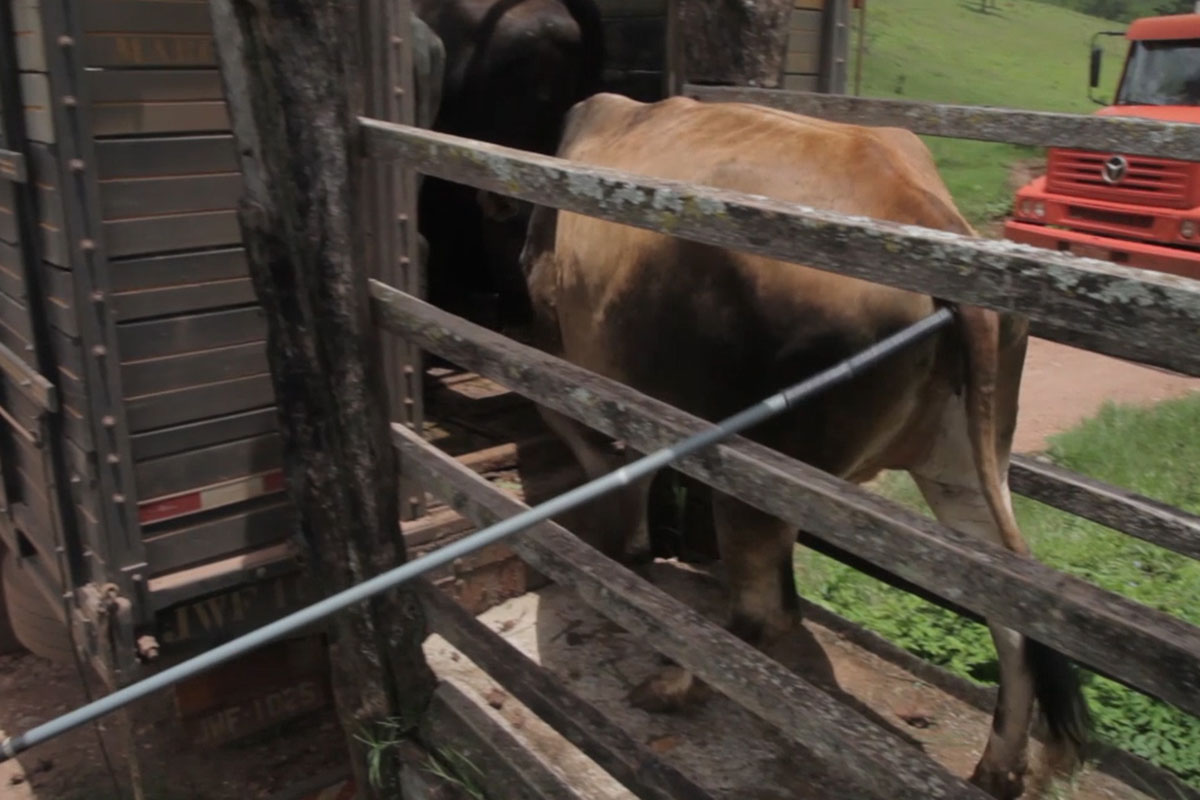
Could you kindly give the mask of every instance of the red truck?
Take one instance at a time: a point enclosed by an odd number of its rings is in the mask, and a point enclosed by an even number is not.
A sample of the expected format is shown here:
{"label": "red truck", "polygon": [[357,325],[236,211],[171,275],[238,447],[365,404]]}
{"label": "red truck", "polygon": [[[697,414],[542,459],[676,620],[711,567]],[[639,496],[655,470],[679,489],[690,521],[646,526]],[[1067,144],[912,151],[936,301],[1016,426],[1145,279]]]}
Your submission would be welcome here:
{"label": "red truck", "polygon": [[[1147,269],[1200,279],[1200,163],[1107,152],[1050,148],[1046,174],[1017,191],[1012,218],[1005,223],[1005,236],[1010,240]],[[1166,121],[1200,123],[1200,13],[1140,18],[1123,35],[1131,41],[1114,102],[1096,113],[1103,116],[1131,116]],[[1102,51],[1093,45],[1090,75],[1091,88],[1098,86]]]}

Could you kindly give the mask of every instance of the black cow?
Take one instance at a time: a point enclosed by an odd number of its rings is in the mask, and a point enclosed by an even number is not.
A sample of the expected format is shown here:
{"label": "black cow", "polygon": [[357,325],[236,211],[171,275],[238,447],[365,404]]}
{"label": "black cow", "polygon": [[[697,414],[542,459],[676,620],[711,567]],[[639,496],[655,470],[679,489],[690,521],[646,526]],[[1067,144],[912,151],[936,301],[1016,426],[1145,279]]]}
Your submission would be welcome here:
{"label": "black cow", "polygon": [[[446,53],[441,103],[433,130],[547,154],[555,151],[564,116],[573,105],[600,90],[604,57],[602,21],[594,0],[415,0],[414,11],[440,37]],[[428,298],[436,305],[496,327],[525,320],[528,313],[528,295],[518,261],[530,210],[525,204],[430,177],[422,184],[419,210],[420,228],[429,245]]]}

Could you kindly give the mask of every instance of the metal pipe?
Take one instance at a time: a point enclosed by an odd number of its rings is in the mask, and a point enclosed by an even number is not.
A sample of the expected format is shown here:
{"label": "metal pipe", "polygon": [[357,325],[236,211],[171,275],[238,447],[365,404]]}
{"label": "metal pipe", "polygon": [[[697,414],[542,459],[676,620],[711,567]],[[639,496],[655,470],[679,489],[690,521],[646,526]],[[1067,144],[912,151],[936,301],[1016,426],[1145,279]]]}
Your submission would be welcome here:
{"label": "metal pipe", "polygon": [[380,574],[224,644],[20,734],[0,741],[0,764],[34,746],[94,720],[146,696],[237,657],[380,593],[624,486],[675,461],[747,429],[785,411],[812,396],[853,377],[889,355],[936,332],[952,322],[955,314],[948,308],[944,308],[882,340],[841,363],[784,390],[690,438],[647,455],[611,473],[591,481],[528,510],[417,559]]}

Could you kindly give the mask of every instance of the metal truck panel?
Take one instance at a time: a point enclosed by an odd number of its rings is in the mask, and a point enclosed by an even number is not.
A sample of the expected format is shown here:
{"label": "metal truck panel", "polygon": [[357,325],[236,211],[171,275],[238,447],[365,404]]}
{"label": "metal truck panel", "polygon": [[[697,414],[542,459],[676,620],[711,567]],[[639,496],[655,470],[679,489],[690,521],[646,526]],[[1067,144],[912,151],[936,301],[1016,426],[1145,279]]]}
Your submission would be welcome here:
{"label": "metal truck panel", "polygon": [[128,219],[111,220],[104,223],[103,229],[108,252],[113,258],[207,247],[230,246],[240,244],[240,230],[234,209],[198,213],[137,217]]}
{"label": "metal truck panel", "polygon": [[4,192],[4,197],[0,199],[0,240],[10,243],[15,243],[17,236],[17,232],[15,219],[10,199],[11,191],[7,189]]}
{"label": "metal truck panel", "polygon": [[273,433],[246,439],[212,446],[189,452],[141,462],[134,467],[139,496],[143,501],[237,478],[278,469],[282,463],[282,447],[279,435]]}
{"label": "metal truck panel", "polygon": [[203,418],[221,416],[275,404],[273,387],[268,373],[233,380],[191,387],[172,392],[167,392],[127,399],[126,406],[131,431],[135,434],[163,427],[181,424]]}
{"label": "metal truck panel", "polygon": [[227,347],[190,352],[175,356],[137,361],[123,365],[122,379],[128,398],[137,397],[267,373],[268,369],[264,341],[255,341]]}
{"label": "metal truck panel", "polygon": [[114,310],[120,320],[129,321],[169,314],[178,314],[190,311],[205,311],[232,306],[245,305],[256,301],[253,285],[248,277],[141,290],[116,294],[113,298]]}
{"label": "metal truck panel", "polygon": [[244,250],[240,247],[230,248],[188,253],[181,253],[116,260],[109,264],[112,272],[111,287],[113,292],[120,295],[131,292],[168,287],[185,287],[196,284],[249,277]]}
{"label": "metal truck panel", "polygon": [[146,536],[145,541],[148,562],[152,576],[174,571],[221,556],[276,544],[289,536],[294,528],[295,513],[290,503],[284,499],[273,497],[260,500],[234,513],[224,513],[214,517],[194,518],[175,522],[173,526]]}
{"label": "metal truck panel", "polygon": [[20,251],[12,244],[0,241],[0,291],[14,298],[23,299],[25,292],[22,257]]}
{"label": "metal truck panel", "polygon": [[157,214],[182,214],[193,212],[235,209],[242,190],[240,173],[202,174],[158,177],[109,179],[102,183],[100,193],[103,218],[107,221]]}
{"label": "metal truck panel", "polygon": [[221,101],[143,103],[139,102],[113,103],[97,108],[94,114],[94,135],[101,136],[141,134],[186,133],[228,130],[230,125],[225,103]]}
{"label": "metal truck panel", "polygon": [[141,461],[179,453],[214,444],[274,432],[278,426],[278,411],[273,404],[266,407],[230,415],[137,434],[132,437],[132,448],[135,461]]}
{"label": "metal truck panel", "polygon": [[51,112],[52,106],[49,78],[45,73],[22,73],[20,80],[24,104],[24,112],[27,137],[32,141],[46,143],[55,143],[54,123]]}
{"label": "metal truck panel", "polygon": [[89,72],[87,78],[93,104],[102,105],[132,103],[161,103],[211,101],[225,103],[219,71],[214,69],[202,70],[141,70],[108,70]]}
{"label": "metal truck panel", "polygon": [[99,141],[96,146],[99,176],[101,180],[158,176],[176,174],[234,172],[238,171],[236,151],[231,134],[188,136],[164,138],[134,138]]}
{"label": "metal truck panel", "polygon": [[257,307],[245,308],[203,313],[160,320],[122,324],[119,329],[118,338],[122,362],[151,358],[156,358],[265,339],[266,327],[261,310]]}
{"label": "metal truck panel", "polygon": [[23,303],[4,292],[0,292],[0,322],[13,330],[26,342],[33,342],[33,335],[28,310]]}

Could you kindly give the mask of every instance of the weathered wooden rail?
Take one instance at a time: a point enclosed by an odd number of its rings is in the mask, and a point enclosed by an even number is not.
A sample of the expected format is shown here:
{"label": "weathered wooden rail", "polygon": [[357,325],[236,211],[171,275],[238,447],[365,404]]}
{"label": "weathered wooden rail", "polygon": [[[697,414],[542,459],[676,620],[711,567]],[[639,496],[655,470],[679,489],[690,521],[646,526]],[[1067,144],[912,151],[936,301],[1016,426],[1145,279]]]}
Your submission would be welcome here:
{"label": "weathered wooden rail", "polygon": [[1200,287],[1196,281],[1123,267],[1112,263],[1011,243],[821,211],[758,196],[585,165],[409,127],[361,119],[368,156],[402,161],[427,174],[525,200],[702,242],[792,261],[878,283],[967,303],[1026,314],[1038,324],[1038,336],[1200,377]]}
{"label": "weathered wooden rail", "polygon": [[707,102],[739,102],[765,106],[835,121],[865,125],[902,127],[918,134],[1035,146],[1066,147],[1200,161],[1200,138],[1195,124],[1123,117],[1097,117],[1086,115],[916,101],[858,97],[807,92],[741,87],[685,85],[683,95]]}

